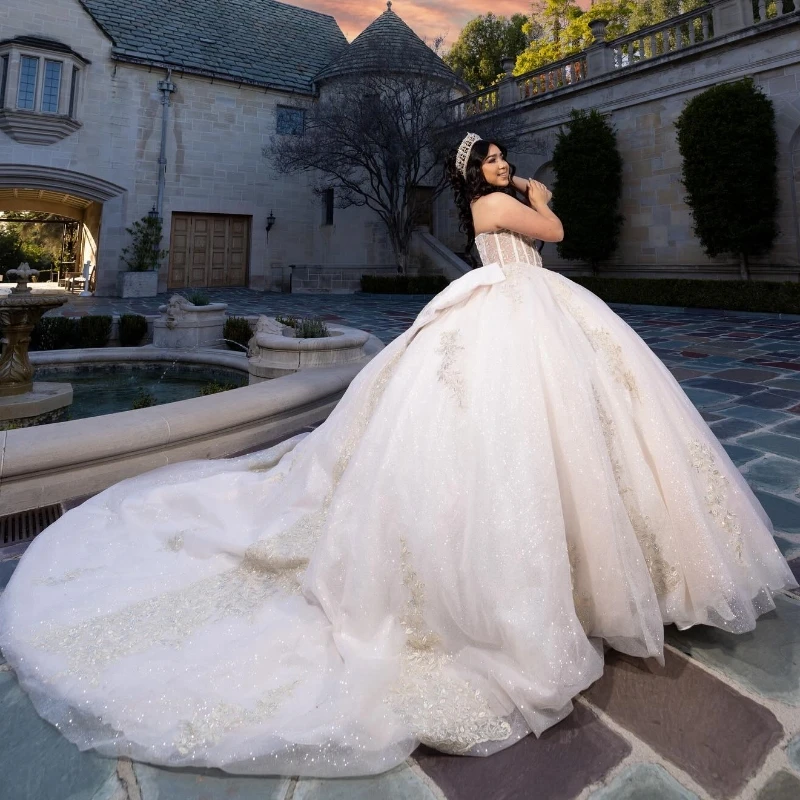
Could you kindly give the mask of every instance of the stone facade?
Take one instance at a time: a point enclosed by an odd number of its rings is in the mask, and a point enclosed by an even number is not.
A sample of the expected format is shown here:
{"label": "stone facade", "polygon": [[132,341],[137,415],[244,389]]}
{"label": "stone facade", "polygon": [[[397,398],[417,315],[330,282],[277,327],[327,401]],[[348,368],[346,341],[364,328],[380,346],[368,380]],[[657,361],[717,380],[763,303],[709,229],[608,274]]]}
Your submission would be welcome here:
{"label": "stone facade", "polygon": [[[277,107],[307,108],[313,100],[312,90],[290,92],[175,70],[169,76],[176,89],[171,95],[166,140],[162,246],[169,252],[172,214],[242,215],[250,219],[247,287],[280,291],[285,286],[290,266],[314,270],[346,267],[360,271],[393,269],[394,259],[387,238],[372,214],[362,209],[335,210],[333,224],[326,224],[323,200],[313,193],[311,177],[277,175],[263,154],[276,134]],[[57,184],[60,189],[95,201],[87,215],[93,225],[89,257],[96,253],[98,295],[116,295],[123,247],[130,241],[124,230],[155,206],[158,190],[162,106],[158,83],[167,78],[167,68],[122,61],[112,43],[78,0],[29,0],[0,7],[0,29],[5,40],[33,36],[56,40],[77,52],[89,63],[82,71],[76,116],[81,125],[69,136],[46,146],[22,143],[0,132],[0,210],[6,210],[1,192]],[[86,179],[99,179],[106,190],[95,197],[82,186]],[[160,269],[159,291],[168,289],[169,256]],[[7,85],[16,87],[19,59],[12,56]],[[268,235],[265,221],[271,212],[277,220]],[[65,207],[54,210],[75,216],[75,210]],[[1,167],[14,164],[13,174]]]}

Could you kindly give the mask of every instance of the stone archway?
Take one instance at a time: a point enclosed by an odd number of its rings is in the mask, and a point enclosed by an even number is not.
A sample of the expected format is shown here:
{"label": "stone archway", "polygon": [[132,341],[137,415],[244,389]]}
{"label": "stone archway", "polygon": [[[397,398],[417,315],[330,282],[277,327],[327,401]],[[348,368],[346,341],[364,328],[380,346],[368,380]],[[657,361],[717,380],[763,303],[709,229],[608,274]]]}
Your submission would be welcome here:
{"label": "stone archway", "polygon": [[[81,224],[79,245],[80,263],[75,265],[77,270],[88,259],[96,268],[95,282],[102,294],[113,294],[119,248],[119,241],[101,241],[101,228],[104,223],[112,230],[121,228],[123,205],[127,192],[123,187],[93,176],[57,168],[30,165],[0,164],[0,211],[43,211],[78,220]],[[103,271],[104,260],[110,268]]]}

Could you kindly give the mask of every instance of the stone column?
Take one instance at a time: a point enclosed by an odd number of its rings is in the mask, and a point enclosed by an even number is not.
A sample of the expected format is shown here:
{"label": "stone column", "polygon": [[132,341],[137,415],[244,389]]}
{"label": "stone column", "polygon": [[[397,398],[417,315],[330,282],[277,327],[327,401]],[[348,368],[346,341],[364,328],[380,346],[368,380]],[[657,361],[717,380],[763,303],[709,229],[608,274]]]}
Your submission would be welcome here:
{"label": "stone column", "polygon": [[714,36],[716,38],[754,25],[754,18],[751,0],[721,0],[712,5],[712,13]]}
{"label": "stone column", "polygon": [[595,41],[586,51],[588,77],[592,78],[611,71],[614,69],[613,51],[609,47],[605,40],[605,34],[608,21],[604,19],[590,21],[589,26]]}
{"label": "stone column", "polygon": [[498,86],[498,102],[501,106],[513,104],[519,100],[519,93],[516,80],[513,74],[513,70],[515,65],[515,59],[510,57],[504,57],[501,62],[505,74]]}

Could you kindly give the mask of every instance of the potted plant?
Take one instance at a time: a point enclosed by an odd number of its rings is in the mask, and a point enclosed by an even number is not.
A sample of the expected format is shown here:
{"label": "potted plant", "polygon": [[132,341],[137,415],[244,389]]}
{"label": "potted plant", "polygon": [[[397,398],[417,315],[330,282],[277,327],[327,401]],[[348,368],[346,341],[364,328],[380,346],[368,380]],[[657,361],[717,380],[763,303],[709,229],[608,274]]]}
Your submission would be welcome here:
{"label": "potted plant", "polygon": [[160,249],[162,234],[162,219],[156,214],[151,212],[125,230],[131,237],[131,244],[122,250],[122,260],[128,269],[118,274],[118,294],[123,298],[150,297],[157,295],[159,262],[167,252]]}

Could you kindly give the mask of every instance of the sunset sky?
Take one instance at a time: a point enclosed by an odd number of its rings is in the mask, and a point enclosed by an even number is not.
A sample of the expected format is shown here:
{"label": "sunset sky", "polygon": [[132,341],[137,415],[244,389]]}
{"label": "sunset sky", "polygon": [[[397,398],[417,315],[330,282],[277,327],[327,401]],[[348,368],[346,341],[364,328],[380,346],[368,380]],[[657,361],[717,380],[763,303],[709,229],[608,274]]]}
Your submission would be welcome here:
{"label": "sunset sky", "polygon": [[[464,24],[474,17],[491,11],[495,14],[509,16],[515,13],[527,13],[530,8],[530,0],[393,0],[393,9],[420,36],[429,40],[445,34],[449,45],[455,40]],[[350,41],[387,8],[383,0],[283,0],[291,4],[333,15]]]}

